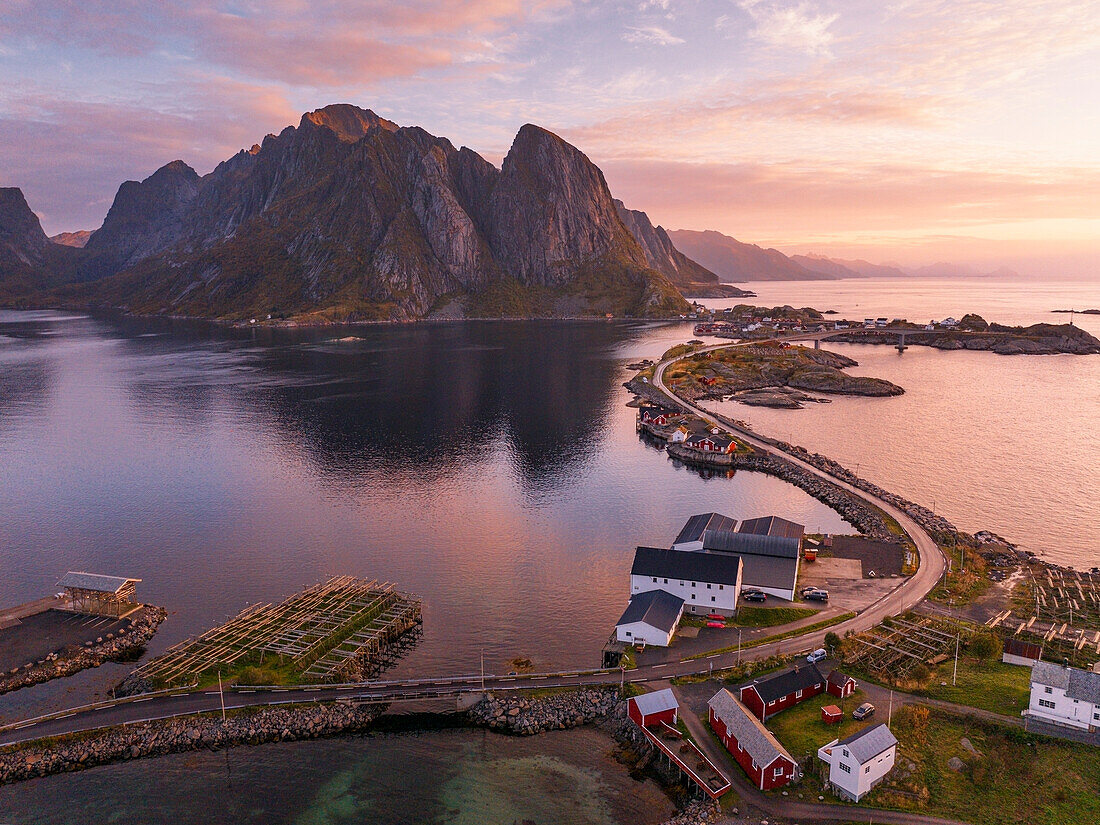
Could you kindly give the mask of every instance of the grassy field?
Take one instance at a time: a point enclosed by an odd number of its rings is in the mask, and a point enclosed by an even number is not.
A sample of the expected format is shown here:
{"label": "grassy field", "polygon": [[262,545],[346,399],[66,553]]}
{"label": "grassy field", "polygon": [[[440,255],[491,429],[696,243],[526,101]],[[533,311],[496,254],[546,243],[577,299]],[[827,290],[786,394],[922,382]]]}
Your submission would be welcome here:
{"label": "grassy field", "polygon": [[977,708],[1009,716],[1019,716],[1020,711],[1027,707],[1030,693],[1030,672],[1028,668],[1005,664],[999,661],[983,662],[968,658],[960,658],[956,685],[952,685],[953,660],[940,664],[928,684],[912,691],[916,694]]}
{"label": "grassy field", "polygon": [[792,607],[768,607],[742,606],[731,625],[743,627],[772,627],[786,624],[815,615],[818,611],[813,609]]}
{"label": "grassy field", "polygon": [[[853,695],[842,700],[830,694],[822,694],[786,710],[767,720],[766,724],[795,759],[799,760],[807,754],[816,754],[817,749],[833,739],[843,738],[870,724],[886,720],[885,708],[877,709],[876,716],[867,721],[856,721],[851,718],[851,712],[865,700],[863,692],[857,689]],[[830,725],[821,720],[821,707],[832,704],[839,705],[844,712],[843,720],[839,723]],[[883,718],[878,718],[879,712]]]}
{"label": "grassy field", "polygon": [[[888,788],[878,789],[867,798],[868,804],[887,804],[893,807],[918,807],[930,813],[962,819],[980,825],[1090,825],[1100,819],[1100,748],[1031,736],[1019,731],[931,711],[923,722],[919,710],[906,709],[895,716],[894,734],[900,739],[899,760],[902,775],[895,781],[919,796],[927,792],[928,802],[920,806],[911,798],[892,793]],[[952,770],[947,763],[954,756],[964,763],[960,771]],[[965,736],[979,754],[971,754],[960,742]]]}

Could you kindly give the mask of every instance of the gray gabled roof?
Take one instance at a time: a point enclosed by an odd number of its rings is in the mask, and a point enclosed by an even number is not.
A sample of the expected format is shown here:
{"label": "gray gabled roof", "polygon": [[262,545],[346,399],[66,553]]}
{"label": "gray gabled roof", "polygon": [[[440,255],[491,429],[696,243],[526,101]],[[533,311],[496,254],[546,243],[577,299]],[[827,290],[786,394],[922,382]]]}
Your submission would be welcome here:
{"label": "gray gabled roof", "polygon": [[764,535],[726,530],[708,530],[703,533],[703,545],[705,550],[736,553],[742,555],[758,555],[797,559],[799,554],[800,543],[798,539],[785,536]]}
{"label": "gray gabled roof", "polygon": [[744,687],[753,687],[762,700],[766,703],[772,702],[794,693],[799,690],[806,690],[825,683],[825,678],[814,664],[799,665],[788,671],[763,679],[755,680]]}
{"label": "gray gabled roof", "polygon": [[58,586],[90,590],[116,594],[128,583],[138,583],[142,579],[112,576],[82,572],[70,571],[58,582]]}
{"label": "gray gabled roof", "polygon": [[701,541],[705,530],[710,529],[720,529],[734,531],[737,525],[737,520],[721,514],[712,512],[694,515],[688,519],[673,543],[674,545],[688,542]]}
{"label": "gray gabled roof", "polygon": [[[740,557],[743,563],[743,587],[766,587],[784,590],[794,590],[797,581],[798,559],[783,558],[766,556],[746,555]],[[733,555],[716,552],[713,555]]]}
{"label": "gray gabled roof", "polygon": [[708,705],[723,722],[741,747],[745,749],[760,768],[764,768],[771,764],[776,758],[782,756],[793,762],[793,758],[774,736],[728,689],[723,688],[709,700]]}
{"label": "gray gabled roof", "polygon": [[654,692],[642,694],[632,698],[641,714],[644,716],[672,709],[678,709],[678,702],[671,689],[664,689]]}
{"label": "gray gabled roof", "polygon": [[1032,666],[1031,681],[1037,683],[1063,689],[1069,698],[1100,705],[1100,674],[1052,663],[1039,661]]}
{"label": "gray gabled roof", "polygon": [[731,585],[736,585],[742,566],[742,559],[735,555],[662,549],[645,547],[637,547],[631,570],[631,575]]}
{"label": "gray gabled roof", "polygon": [[632,596],[624,613],[616,624],[618,626],[642,622],[670,634],[675,628],[685,602],[680,598],[661,590],[651,590]]}
{"label": "gray gabled roof", "polygon": [[764,517],[749,519],[742,522],[738,532],[749,534],[777,536],[799,539],[803,537],[805,530],[803,525],[773,515]]}
{"label": "gray gabled roof", "polygon": [[838,742],[837,746],[847,748],[858,763],[862,765],[899,743],[885,723],[879,723],[867,727]]}

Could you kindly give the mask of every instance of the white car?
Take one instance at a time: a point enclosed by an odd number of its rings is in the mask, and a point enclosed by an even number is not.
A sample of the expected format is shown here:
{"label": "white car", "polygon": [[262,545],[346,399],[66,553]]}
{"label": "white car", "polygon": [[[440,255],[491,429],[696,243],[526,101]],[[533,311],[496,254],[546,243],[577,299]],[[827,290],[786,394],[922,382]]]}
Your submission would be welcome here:
{"label": "white car", "polygon": [[810,663],[816,663],[827,658],[827,652],[824,648],[815,650],[807,656],[807,661]]}

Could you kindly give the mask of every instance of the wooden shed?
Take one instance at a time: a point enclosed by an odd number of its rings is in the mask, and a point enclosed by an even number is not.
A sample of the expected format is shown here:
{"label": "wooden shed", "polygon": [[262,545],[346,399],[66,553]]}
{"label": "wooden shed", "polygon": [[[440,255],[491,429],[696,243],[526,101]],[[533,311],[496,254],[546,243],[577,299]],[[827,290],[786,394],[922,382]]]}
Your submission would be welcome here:
{"label": "wooden shed", "polygon": [[843,717],[843,711],[839,706],[833,705],[828,705],[821,708],[822,721],[828,724],[836,724],[842,721]]}

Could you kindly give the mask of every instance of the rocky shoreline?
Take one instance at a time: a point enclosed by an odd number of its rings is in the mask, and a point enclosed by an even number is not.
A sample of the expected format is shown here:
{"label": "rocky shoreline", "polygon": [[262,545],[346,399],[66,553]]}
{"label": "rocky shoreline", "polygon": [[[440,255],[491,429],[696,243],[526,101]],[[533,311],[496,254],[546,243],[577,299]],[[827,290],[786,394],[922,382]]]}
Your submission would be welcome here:
{"label": "rocky shoreline", "polygon": [[115,632],[110,632],[78,648],[72,646],[54,652],[39,660],[11,670],[0,677],[0,694],[70,675],[85,669],[98,667],[106,662],[127,658],[142,648],[155,633],[159,625],[167,617],[167,612],[161,607],[146,605],[129,619],[129,624]]}
{"label": "rocky shoreline", "polygon": [[40,740],[0,749],[0,785],[122,761],[202,749],[216,749],[237,745],[318,738],[368,730],[371,724],[386,708],[382,705],[357,705],[333,703],[236,711],[223,722],[220,715],[197,715],[109,728],[56,739]]}

